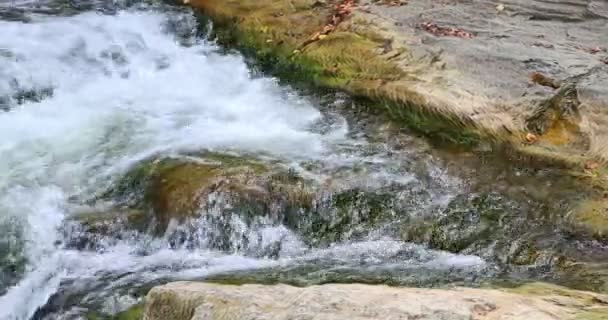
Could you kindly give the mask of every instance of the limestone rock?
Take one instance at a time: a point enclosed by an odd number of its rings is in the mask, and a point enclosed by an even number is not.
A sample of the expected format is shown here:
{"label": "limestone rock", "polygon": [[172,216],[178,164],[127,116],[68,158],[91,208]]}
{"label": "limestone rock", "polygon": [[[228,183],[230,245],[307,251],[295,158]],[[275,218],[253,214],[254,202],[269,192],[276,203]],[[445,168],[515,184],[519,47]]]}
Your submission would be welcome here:
{"label": "limestone rock", "polygon": [[346,319],[378,319],[499,320],[533,319],[538,320],[586,319],[585,315],[600,318],[607,313],[602,302],[605,296],[583,293],[565,289],[561,291],[550,286],[539,289],[530,289],[524,294],[498,290],[461,288],[449,289],[423,289],[351,284],[336,284],[298,288],[285,285],[249,285],[237,286],[191,282],[176,282],[152,289],[148,296],[144,316],[144,320],[241,320],[266,319],[270,320],[307,319],[339,320]]}
{"label": "limestone rock", "polygon": [[[552,159],[554,164],[570,167],[590,158],[608,159],[608,129],[608,63],[607,3],[598,0],[547,1],[539,0],[511,0],[453,1],[413,0],[399,6],[385,5],[386,1],[361,0],[354,11],[323,40],[301,47],[307,38],[322,30],[326,17],[331,16],[331,5],[321,6],[306,5],[306,1],[281,2],[266,0],[192,0],[191,5],[202,9],[217,21],[240,21],[226,24],[228,29],[237,29],[241,36],[235,39],[245,48],[253,43],[260,61],[282,61],[289,66],[297,63],[298,77],[355,94],[382,101],[390,116],[427,135],[466,144],[483,139],[514,145],[516,150],[540,159]],[[555,81],[549,87],[530,81],[530,74],[542,74]],[[532,126],[539,138],[532,148],[527,148],[526,134]],[[298,50],[298,59],[291,55],[281,60],[282,52],[291,52]],[[428,121],[421,121],[421,115],[438,117]],[[258,29],[269,30],[261,36]],[[274,37],[272,42],[265,42],[268,36]],[[305,75],[304,69],[314,75]]]}

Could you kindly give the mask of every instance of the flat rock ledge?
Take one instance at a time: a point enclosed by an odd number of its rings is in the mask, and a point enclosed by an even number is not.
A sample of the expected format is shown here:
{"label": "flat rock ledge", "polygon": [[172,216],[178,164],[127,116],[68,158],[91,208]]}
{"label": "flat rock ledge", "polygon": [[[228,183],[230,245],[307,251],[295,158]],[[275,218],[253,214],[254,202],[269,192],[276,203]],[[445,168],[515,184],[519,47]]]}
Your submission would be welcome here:
{"label": "flat rock ledge", "polygon": [[462,288],[448,289],[431,289],[401,288],[355,284],[333,284],[301,288],[284,285],[229,285],[195,282],[177,282],[153,288],[148,295],[144,315],[145,320],[237,320],[337,319],[384,319],[488,320],[527,319],[542,320],[565,319],[608,319],[605,296],[601,295],[564,289],[542,290],[533,293],[503,290]]}
{"label": "flat rock ledge", "polygon": [[[472,140],[492,141],[509,146],[520,154],[568,168],[584,169],[596,175],[608,169],[608,58],[608,2],[596,0],[507,0],[456,1],[414,0],[405,1],[371,0],[346,1],[342,0],[181,0],[186,4],[200,9],[213,19],[219,29],[236,31],[237,35],[228,42],[251,50],[270,66],[294,77],[294,64],[298,69],[297,78],[306,78],[320,86],[334,88],[382,102],[379,106],[421,133],[467,144]],[[337,26],[324,27],[340,3],[352,3],[352,9]]]}

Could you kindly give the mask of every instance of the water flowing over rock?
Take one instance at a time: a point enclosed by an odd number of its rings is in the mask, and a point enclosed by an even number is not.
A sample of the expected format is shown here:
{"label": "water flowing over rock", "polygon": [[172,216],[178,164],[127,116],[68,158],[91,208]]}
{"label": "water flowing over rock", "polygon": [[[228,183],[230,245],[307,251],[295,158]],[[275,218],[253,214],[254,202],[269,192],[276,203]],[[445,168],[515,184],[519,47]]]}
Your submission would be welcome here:
{"label": "water flowing over rock", "polygon": [[317,319],[330,320],[353,319],[418,319],[441,320],[518,320],[531,319],[540,320],[597,319],[608,315],[607,296],[582,293],[546,287],[544,292],[537,295],[524,295],[495,290],[458,288],[450,289],[421,289],[358,285],[328,285],[299,288],[282,285],[269,286],[253,285],[234,286],[208,283],[178,282],[153,288],[148,295],[143,320],[236,320],[271,319],[276,320],[299,319]]}
{"label": "water flowing over rock", "polygon": [[[241,287],[212,286],[214,291],[260,289],[260,297],[303,293],[311,307],[340,296],[325,297],[323,292],[366,291],[392,302],[390,292],[449,298],[451,311],[430,305],[433,317],[462,317],[470,313],[490,315],[520,305],[519,295],[533,296],[536,308],[601,317],[602,295],[547,287],[517,287],[529,281],[545,281],[577,289],[608,293],[608,251],[605,218],[606,189],[599,182],[605,166],[599,158],[569,161],[565,168],[527,160],[522,153],[494,152],[482,129],[443,114],[419,112],[426,101],[408,85],[421,82],[441,87],[432,94],[456,103],[465,102],[474,92],[451,99],[455,85],[427,78],[429,74],[462,80],[467,70],[454,71],[446,53],[440,54],[430,49],[453,45],[479,60],[478,50],[488,35],[472,25],[452,25],[438,17],[470,3],[444,1],[429,9],[427,0],[374,2],[343,0],[255,0],[189,1],[213,14],[214,24],[199,11],[164,0],[15,0],[0,2],[0,304],[0,320],[139,318],[148,291],[157,285],[186,280],[245,285]],[[525,124],[525,148],[544,148],[546,142],[569,138],[567,148],[593,147],[584,132],[590,98],[602,97],[604,75],[596,72],[568,80],[542,69],[530,75],[529,91],[544,93]],[[424,41],[400,47],[400,39],[389,39],[364,19],[409,7],[431,13],[434,21],[416,21],[420,17],[403,15]],[[564,6],[551,3],[552,10],[524,20],[532,24],[572,23],[585,27],[590,16],[598,24],[605,20],[605,6],[593,0],[583,9],[578,0]],[[518,0],[472,11],[491,11],[501,19],[513,9],[539,11]],[[505,291],[394,289],[372,284],[422,288],[495,286],[516,288]],[[601,45],[582,49],[584,63],[603,54]],[[371,286],[333,285],[298,289],[281,285],[311,286],[333,283],[364,283]],[[394,66],[406,60],[422,67],[412,72]],[[460,293],[491,303],[498,309],[462,297]],[[346,297],[334,308],[348,313]],[[397,104],[399,96],[411,99],[410,104]],[[407,26],[391,25],[387,32]],[[464,80],[465,89],[476,86]]]}

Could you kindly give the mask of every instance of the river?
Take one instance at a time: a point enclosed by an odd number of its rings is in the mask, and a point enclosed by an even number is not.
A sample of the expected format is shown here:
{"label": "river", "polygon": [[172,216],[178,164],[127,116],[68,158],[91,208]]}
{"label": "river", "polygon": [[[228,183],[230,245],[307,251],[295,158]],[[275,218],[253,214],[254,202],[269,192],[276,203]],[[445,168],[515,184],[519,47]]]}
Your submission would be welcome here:
{"label": "river", "polygon": [[[337,278],[425,285],[458,283],[473,284],[496,273],[499,267],[478,249],[453,253],[402,240],[388,223],[359,236],[319,246],[310,245],[297,230],[269,218],[250,226],[234,216],[229,224],[251,243],[247,250],[219,248],[201,239],[189,245],[171,246],[170,238],[135,231],[100,239],[94,250],[70,246],[75,231],[67,226],[75,212],[111,207],[111,201],[95,201],[95,196],[110,188],[133,167],[153,157],[188,157],[201,151],[267,159],[313,180],[342,179],[352,188],[390,191],[401,205],[389,208],[395,221],[399,221],[399,208],[420,214],[443,210],[459,198],[469,207],[470,188],[461,176],[451,174],[415,137],[405,136],[405,143],[388,142],[387,137],[372,136],[343,112],[350,100],[338,94],[320,97],[303,93],[254,70],[239,53],[225,51],[207,38],[198,18],[189,10],[160,3],[119,3],[107,1],[16,1],[0,2],[0,230],[0,319],[86,319],[91,312],[108,317],[143,301],[141,292],[152,285],[176,279],[203,279],[214,275],[249,272],[277,280],[322,282]],[[204,239],[206,230],[219,227],[202,220],[195,228]],[[499,197],[497,201],[518,212],[526,209]],[[280,250],[272,255],[263,254],[270,243],[280,243]],[[305,166],[314,162],[315,170]]]}

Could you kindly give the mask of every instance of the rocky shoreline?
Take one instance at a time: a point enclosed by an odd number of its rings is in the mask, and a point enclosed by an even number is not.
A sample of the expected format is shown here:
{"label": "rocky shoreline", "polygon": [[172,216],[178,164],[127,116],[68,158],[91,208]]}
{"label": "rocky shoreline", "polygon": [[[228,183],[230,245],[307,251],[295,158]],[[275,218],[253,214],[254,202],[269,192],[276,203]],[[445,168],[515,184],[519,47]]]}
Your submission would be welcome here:
{"label": "rocky shoreline", "polygon": [[[478,5],[420,0],[394,5],[376,1],[220,1],[197,0],[187,2],[209,15],[216,24],[216,33],[220,41],[249,51],[275,71],[325,87],[340,89],[355,95],[374,100],[375,107],[386,108],[389,114],[428,135],[458,143],[474,145],[484,142],[505,143],[522,153],[553,160],[562,165],[581,168],[589,161],[603,162],[608,155],[605,124],[608,119],[608,78],[607,49],[602,46],[608,39],[604,31],[608,21],[605,16],[608,10],[603,2],[583,0],[568,4],[555,4],[545,10],[537,3],[485,1]],[[352,3],[342,19],[335,21],[341,3]],[[600,170],[601,165],[587,164],[587,170]]]}
{"label": "rocky shoreline", "polygon": [[[214,35],[222,45],[237,48],[256,59],[257,64],[284,79],[347,92],[393,119],[434,140],[462,146],[474,152],[504,151],[513,162],[528,162],[562,168],[569,174],[580,177],[587,194],[572,214],[574,222],[598,238],[605,238],[608,223],[606,166],[608,133],[608,50],[601,46],[608,43],[608,6],[605,2],[580,0],[566,3],[533,1],[484,1],[474,4],[461,2],[416,0],[407,1],[241,0],[193,0],[186,3],[200,9],[214,21]],[[600,294],[572,290],[540,283],[529,284],[513,289],[419,289],[351,284],[314,286],[301,288],[279,285],[267,286],[177,282],[154,288],[147,297],[143,319],[378,319],[603,319],[608,317],[607,298]]]}

